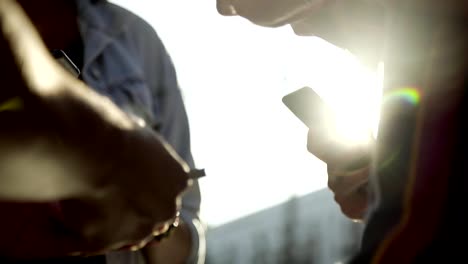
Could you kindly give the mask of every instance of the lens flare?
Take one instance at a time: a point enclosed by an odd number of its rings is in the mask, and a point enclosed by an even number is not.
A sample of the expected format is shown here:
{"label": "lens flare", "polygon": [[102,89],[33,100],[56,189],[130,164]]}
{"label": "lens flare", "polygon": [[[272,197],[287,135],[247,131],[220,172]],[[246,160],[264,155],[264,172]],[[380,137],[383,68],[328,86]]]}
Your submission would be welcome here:
{"label": "lens flare", "polygon": [[380,62],[376,70],[372,70],[362,67],[358,64],[355,65],[355,70],[352,74],[352,78],[345,82],[339,83],[341,87],[346,87],[346,89],[335,89],[337,92],[332,93],[333,97],[329,101],[331,106],[335,113],[335,136],[337,140],[342,142],[347,145],[365,145],[372,144],[378,133],[378,126],[380,118],[380,111],[382,99],[384,65]]}
{"label": "lens flare", "polygon": [[15,97],[10,99],[9,99],[2,103],[0,103],[0,112],[5,111],[12,111],[19,110],[23,108],[23,102],[20,97]]}
{"label": "lens flare", "polygon": [[418,105],[421,99],[421,93],[420,89],[416,88],[409,87],[405,87],[399,89],[393,90],[389,92],[384,95],[384,103],[391,101],[398,100],[402,100],[412,105]]}

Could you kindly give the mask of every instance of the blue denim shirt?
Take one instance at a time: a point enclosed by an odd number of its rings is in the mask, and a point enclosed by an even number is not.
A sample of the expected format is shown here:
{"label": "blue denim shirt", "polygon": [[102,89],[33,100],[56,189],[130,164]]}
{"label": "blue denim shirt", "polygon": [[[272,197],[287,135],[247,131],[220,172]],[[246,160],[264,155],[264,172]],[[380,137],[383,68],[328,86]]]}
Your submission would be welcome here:
{"label": "blue denim shirt", "polygon": [[[84,46],[82,77],[87,84],[98,92],[107,96],[126,112],[140,118],[157,131],[167,140],[184,160],[193,168],[194,164],[191,153],[188,121],[180,90],[178,86],[175,69],[169,56],[163,44],[152,27],[136,15],[124,9],[106,1],[77,0],[79,24]],[[193,241],[192,253],[188,263],[203,263],[204,255],[204,231],[199,218],[200,196],[198,183],[196,180],[193,186],[184,196],[182,205],[181,218],[190,228]],[[107,254],[108,263],[123,263],[128,264],[133,261],[123,259],[134,259],[139,257],[129,255],[136,253],[124,252]]]}

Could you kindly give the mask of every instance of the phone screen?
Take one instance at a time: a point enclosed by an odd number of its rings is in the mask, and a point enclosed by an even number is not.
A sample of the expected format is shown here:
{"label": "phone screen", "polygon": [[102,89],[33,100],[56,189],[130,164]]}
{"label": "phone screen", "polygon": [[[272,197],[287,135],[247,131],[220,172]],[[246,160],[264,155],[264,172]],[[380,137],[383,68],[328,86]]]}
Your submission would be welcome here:
{"label": "phone screen", "polygon": [[65,70],[66,70],[70,73],[75,77],[78,78],[81,73],[79,69],[66,54],[64,51],[60,50],[52,50],[51,52],[54,57],[59,64],[63,66]]}

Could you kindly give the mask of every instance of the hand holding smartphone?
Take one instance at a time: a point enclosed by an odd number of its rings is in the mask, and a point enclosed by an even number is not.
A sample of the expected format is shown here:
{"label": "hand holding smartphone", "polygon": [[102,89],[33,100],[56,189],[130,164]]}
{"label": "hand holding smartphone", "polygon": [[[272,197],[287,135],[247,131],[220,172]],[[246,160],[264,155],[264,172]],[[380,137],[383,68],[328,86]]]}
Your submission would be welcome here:
{"label": "hand holding smartphone", "polygon": [[292,112],[295,116],[305,124],[309,129],[320,130],[326,130],[331,129],[334,121],[333,111],[313,89],[309,87],[304,87],[283,97],[282,101]]}
{"label": "hand holding smartphone", "polygon": [[369,163],[369,155],[370,151],[369,146],[365,146],[350,144],[342,141],[338,136],[335,117],[333,111],[313,89],[309,87],[304,87],[283,97],[282,101],[294,114],[298,118],[309,128],[307,146],[309,151],[317,157],[328,164],[337,167],[349,169],[361,168]]}
{"label": "hand holding smartphone", "polygon": [[353,219],[362,219],[366,211],[368,202],[367,196],[369,168],[370,162],[370,147],[364,148],[346,144],[337,140],[335,123],[333,112],[314,90],[308,87],[304,87],[283,97],[283,102],[309,129],[307,146],[309,151],[327,164],[328,170],[328,185],[345,215]]}

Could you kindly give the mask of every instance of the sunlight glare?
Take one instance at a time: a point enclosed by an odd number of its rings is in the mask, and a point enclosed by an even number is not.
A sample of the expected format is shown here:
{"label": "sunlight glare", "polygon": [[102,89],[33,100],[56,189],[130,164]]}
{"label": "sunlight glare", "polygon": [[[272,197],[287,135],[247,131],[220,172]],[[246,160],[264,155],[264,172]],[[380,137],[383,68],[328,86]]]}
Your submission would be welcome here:
{"label": "sunlight glare", "polygon": [[327,175],[326,165],[306,150],[307,130],[282,103],[281,96],[306,86],[313,88],[338,114],[340,136],[351,142],[369,137],[369,127],[376,126],[379,114],[380,89],[375,89],[378,82],[374,71],[363,68],[356,59],[347,52],[315,37],[296,37],[290,28],[283,27],[272,29],[256,27],[249,22],[235,17],[221,17],[216,11],[211,1],[147,1],[113,0],[124,5],[145,18],[153,25],[163,41],[176,66],[179,83],[183,93],[191,128],[192,152],[198,168],[206,168],[207,176],[200,180],[202,199],[201,218],[211,226],[217,226],[288,200],[291,196],[300,196],[326,187]]}
{"label": "sunlight glare", "polygon": [[[350,82],[342,83],[343,87],[348,87],[348,90],[344,92],[336,88],[331,90],[337,91],[333,97],[338,99],[328,102],[335,113],[336,122],[335,126],[335,130],[338,140],[348,144],[368,144],[372,138],[376,138],[378,131],[378,123],[380,115],[381,95],[383,79],[383,64],[380,64],[376,70],[365,69],[357,60],[353,66],[355,70],[354,75]],[[337,71],[338,76],[347,74]]]}
{"label": "sunlight glare", "polygon": [[[295,65],[289,68],[289,76],[291,83],[297,88],[308,86],[314,89],[330,107],[333,112],[335,119],[330,130],[336,140],[345,144],[360,145],[369,143],[371,138],[375,138],[379,121],[383,78],[383,64],[381,63],[374,69],[367,68],[360,63],[358,59],[348,52],[332,45],[325,41],[313,37],[305,38],[294,40],[295,52],[290,58],[288,65]],[[306,48],[313,46],[311,42],[315,42],[314,49]]]}

